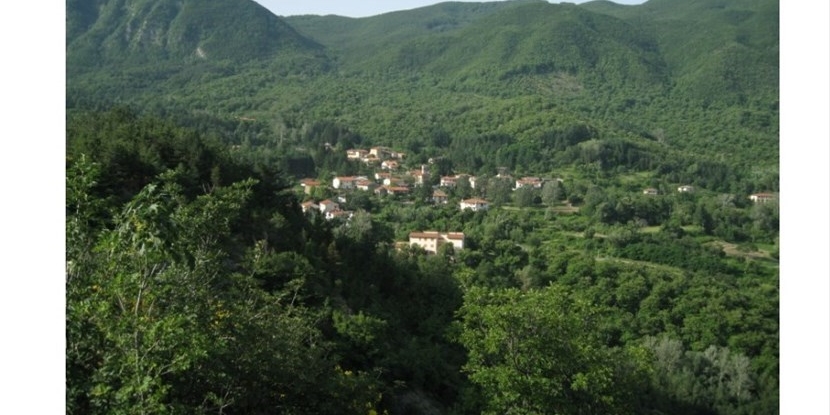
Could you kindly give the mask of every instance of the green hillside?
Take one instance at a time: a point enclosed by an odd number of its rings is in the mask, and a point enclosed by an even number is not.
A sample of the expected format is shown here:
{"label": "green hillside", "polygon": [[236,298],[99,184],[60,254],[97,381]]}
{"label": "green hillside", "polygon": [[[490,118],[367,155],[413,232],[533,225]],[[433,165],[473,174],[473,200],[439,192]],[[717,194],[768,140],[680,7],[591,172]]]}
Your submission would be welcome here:
{"label": "green hillside", "polygon": [[245,0],[162,1],[118,0],[91,2],[69,0],[67,4],[67,63],[70,70],[88,67],[106,68],[170,62],[181,65],[189,62],[230,60],[238,63],[254,59],[265,59],[290,52],[312,52],[321,50],[320,45],[298,34],[292,27],[254,2]]}
{"label": "green hillside", "polygon": [[374,71],[371,62],[375,56],[386,54],[390,49],[397,49],[403,43],[434,34],[451,33],[463,28],[480,19],[503,10],[525,4],[541,2],[538,0],[513,0],[511,1],[479,3],[455,2],[447,2],[410,10],[386,13],[381,15],[357,19],[331,15],[327,16],[317,16],[311,15],[286,17],[286,21],[302,33],[327,46],[330,52],[336,55],[343,70],[363,70]]}
{"label": "green hillside", "polygon": [[66,34],[66,414],[200,413],[249,414],[574,414],[777,415],[779,410],[779,218],[778,3],[771,0],[654,0],[632,7],[599,0],[578,5],[529,0],[478,3],[452,2],[358,19],[335,16],[277,16],[250,0],[68,0]]}
{"label": "green hillside", "polygon": [[[446,48],[424,48],[428,50],[441,50],[440,55],[423,59],[426,68],[441,72],[448,72],[472,76],[477,73],[494,74],[501,80],[520,75],[542,75],[552,73],[565,73],[578,76],[588,82],[631,87],[659,85],[664,81],[663,66],[654,41],[635,27],[617,19],[584,11],[577,6],[536,3],[513,8],[480,20],[462,30],[451,38],[447,37],[440,42],[446,44]],[[417,53],[403,54],[406,59],[417,60]]]}
{"label": "green hillside", "polygon": [[752,1],[730,1],[710,0],[690,2],[677,2],[665,0],[651,0],[638,7],[612,6],[607,2],[598,1],[585,3],[582,8],[615,16],[651,31],[659,42],[660,52],[672,73],[679,95],[710,101],[725,100],[731,102],[744,102],[755,99],[764,99],[768,104],[777,101],[778,87],[778,2],[774,0]]}
{"label": "green hillside", "polygon": [[[596,158],[575,156],[586,151],[575,147],[554,157],[544,138],[586,127],[601,146],[620,141],[642,153],[619,167],[607,159],[602,170],[688,171],[683,177],[707,176],[701,171],[724,171],[748,181],[737,188],[754,189],[777,178],[778,143],[777,70],[777,3],[770,0],[758,2],[722,2],[707,0],[682,3],[651,1],[639,6],[623,6],[601,1],[580,5],[527,1],[483,3],[448,3],[357,19],[334,16],[296,16],[283,20],[250,1],[214,0],[207,2],[128,2],[112,0],[97,8],[69,1],[67,33],[68,107],[72,110],[132,105],[148,113],[266,120],[268,134],[292,152],[305,148],[298,128],[320,122],[338,123],[359,135],[367,142],[408,148],[415,161],[453,150],[454,143],[478,143],[493,134],[505,137],[512,147],[502,159],[466,157],[463,167],[487,170],[499,165],[549,170]],[[732,185],[723,177],[696,180],[726,191]],[[545,155],[542,162],[515,155],[519,153]]]}

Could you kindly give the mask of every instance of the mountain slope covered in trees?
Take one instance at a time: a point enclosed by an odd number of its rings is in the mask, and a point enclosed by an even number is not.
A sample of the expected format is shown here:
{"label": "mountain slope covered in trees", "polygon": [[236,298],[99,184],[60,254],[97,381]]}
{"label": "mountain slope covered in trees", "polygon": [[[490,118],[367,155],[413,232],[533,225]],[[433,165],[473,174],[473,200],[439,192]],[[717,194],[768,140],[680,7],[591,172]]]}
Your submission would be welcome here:
{"label": "mountain slope covered in trees", "polygon": [[[274,131],[321,119],[342,123],[372,140],[414,148],[429,147],[429,136],[440,131],[460,140],[476,134],[476,127],[510,135],[521,141],[534,141],[550,118],[565,118],[568,125],[586,118],[605,135],[658,141],[682,152],[690,151],[732,163],[777,165],[777,2],[723,3],[702,1],[682,7],[656,1],[628,8],[592,2],[577,6],[532,1],[473,4],[448,3],[361,19],[306,16],[283,19],[252,3],[217,0],[198,7],[170,2],[136,3],[104,2],[96,15],[78,4],[68,2],[68,108],[106,108],[114,104],[135,105],[158,112],[208,112],[217,116],[268,119]],[[203,20],[198,33],[186,29]],[[103,55],[102,59],[88,57],[91,50]],[[507,111],[512,127],[501,121]]]}
{"label": "mountain slope covered in trees", "polygon": [[[250,0],[71,0],[67,2],[66,259],[67,414],[144,413],[387,413],[391,414],[584,413],[713,415],[778,414],[778,2],[770,0],[652,0],[634,7],[599,0],[578,5],[531,0],[480,3],[452,2],[358,19],[335,16],[277,16]],[[383,173],[409,193],[397,195],[334,188],[332,179],[362,176],[379,188]],[[463,249],[446,243],[432,253],[406,242],[411,232],[464,232]],[[402,153],[397,168],[348,159],[347,150],[382,147]],[[475,212],[458,208],[468,198],[486,198],[491,209]],[[338,216],[308,206],[340,203]]]}
{"label": "mountain slope covered in trees", "polygon": [[210,0],[197,2],[191,1],[81,1],[69,0],[67,4],[67,28],[68,66],[140,65],[167,61],[181,63],[203,59],[220,60],[228,59],[238,62],[254,59],[265,59],[290,51],[313,51],[321,49],[320,45],[298,34],[292,27],[257,4],[249,1]]}

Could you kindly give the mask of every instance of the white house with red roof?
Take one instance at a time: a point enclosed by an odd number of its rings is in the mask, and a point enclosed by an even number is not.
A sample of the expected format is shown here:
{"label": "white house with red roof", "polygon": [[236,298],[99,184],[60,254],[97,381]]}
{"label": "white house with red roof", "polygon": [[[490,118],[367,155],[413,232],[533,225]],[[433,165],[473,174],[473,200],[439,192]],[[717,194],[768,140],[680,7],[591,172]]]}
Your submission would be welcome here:
{"label": "white house with red roof", "polygon": [[306,194],[310,194],[314,188],[319,187],[322,183],[317,180],[309,178],[305,178],[307,179],[302,179],[300,182],[301,187],[303,187],[305,195]]}
{"label": "white house with red roof", "polygon": [[483,199],[477,198],[473,198],[469,199],[465,199],[460,202],[460,210],[470,209],[474,211],[486,210],[489,209],[489,202]]}
{"label": "white house with red roof", "polygon": [[361,179],[355,181],[355,187],[359,190],[367,191],[371,191],[378,186],[374,183],[374,182],[367,179]]}
{"label": "white house with red roof", "polygon": [[418,246],[422,248],[426,251],[433,254],[437,253],[440,246],[446,244],[452,244],[455,250],[464,249],[465,235],[461,232],[456,232],[442,233],[435,231],[425,231],[421,232],[411,232],[409,235],[409,246]]}
{"label": "white house with red roof", "polygon": [[440,179],[439,186],[451,188],[455,187],[457,183],[459,176],[442,176]]}
{"label": "white house with red roof", "polygon": [[360,160],[366,157],[369,153],[370,152],[364,149],[349,149],[347,150],[346,151],[347,155],[347,159],[352,160]]}
{"label": "white house with red roof", "polygon": [[353,176],[337,176],[332,181],[332,187],[336,189],[349,189],[354,188],[356,178]]}
{"label": "white house with red roof", "polygon": [[542,179],[538,177],[523,177],[515,181],[515,188],[518,189],[523,187],[527,187],[534,188],[538,189],[542,187],[543,183]]}

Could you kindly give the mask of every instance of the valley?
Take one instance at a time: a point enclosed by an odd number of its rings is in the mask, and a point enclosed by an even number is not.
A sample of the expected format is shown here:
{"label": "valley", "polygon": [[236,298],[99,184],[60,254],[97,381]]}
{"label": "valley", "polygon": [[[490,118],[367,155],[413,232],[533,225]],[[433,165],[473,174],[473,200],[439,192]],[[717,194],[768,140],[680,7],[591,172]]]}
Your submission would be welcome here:
{"label": "valley", "polygon": [[778,414],[779,396],[779,118],[777,1],[656,0],[625,7],[601,0],[575,5],[532,0],[475,3],[453,2],[358,19],[335,16],[278,16],[249,0],[71,0],[67,2],[66,163],[66,413],[332,413],[445,414],[528,413]]}

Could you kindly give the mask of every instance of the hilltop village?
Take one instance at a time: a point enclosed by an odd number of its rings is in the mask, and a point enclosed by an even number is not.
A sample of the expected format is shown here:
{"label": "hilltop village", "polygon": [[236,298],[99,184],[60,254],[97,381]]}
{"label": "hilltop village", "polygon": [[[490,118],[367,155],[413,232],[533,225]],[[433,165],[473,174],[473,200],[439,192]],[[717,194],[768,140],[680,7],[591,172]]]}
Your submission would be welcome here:
{"label": "hilltop village", "polygon": [[[55,265],[64,273],[64,329],[49,347],[65,345],[65,365],[53,365],[66,387],[54,400],[31,388],[36,399],[19,399],[31,413],[42,403],[64,402],[66,415],[153,414],[377,414],[396,415],[571,414],[779,415],[779,402],[784,366],[780,298],[780,146],[792,138],[781,129],[779,1],[665,0],[558,2],[535,0],[441,2],[364,17],[291,13],[288,1],[211,0],[72,0],[65,2],[65,115],[60,121],[65,147],[65,258]],[[801,167],[815,170],[813,145],[798,149]],[[800,203],[799,214],[807,219],[818,212],[814,203]],[[38,351],[32,359],[18,358],[26,371],[44,359]],[[800,309],[823,302],[803,297]],[[799,257],[822,257],[816,248]]]}
{"label": "hilltop village", "polygon": [[[374,167],[374,175],[336,176],[328,184],[319,180],[308,178],[300,180],[299,185],[305,195],[301,208],[304,213],[323,215],[327,220],[340,219],[349,220],[355,212],[343,208],[355,192],[365,192],[376,197],[389,198],[408,204],[418,202],[435,205],[457,203],[459,210],[487,211],[493,203],[487,199],[487,187],[482,181],[492,180],[503,188],[513,190],[524,188],[541,189],[545,182],[556,181],[561,183],[563,179],[544,179],[540,177],[528,177],[514,178],[503,169],[489,179],[465,173],[441,176],[431,172],[436,158],[413,169],[406,169],[405,153],[386,147],[380,146],[367,149],[350,149],[345,151],[348,160]],[[417,245],[429,253],[437,253],[439,247],[445,243],[450,244],[456,249],[464,249],[464,234],[460,232],[439,232],[433,230],[410,232],[408,246]]]}
{"label": "hilltop village", "polygon": [[[428,163],[417,166],[407,166],[404,153],[385,146],[380,146],[367,149],[346,149],[346,159],[372,167],[375,172],[371,175],[334,176],[329,183],[312,178],[304,178],[299,181],[303,202],[301,206],[303,213],[321,215],[328,220],[350,220],[356,211],[344,207],[351,205],[348,200],[359,192],[381,198],[389,198],[406,204],[421,203],[435,205],[458,204],[458,210],[487,211],[494,205],[501,205],[510,198],[510,193],[523,189],[534,191],[530,197],[539,197],[543,188],[548,186],[554,199],[560,199],[558,188],[565,182],[561,177],[547,178],[536,176],[514,177],[503,167],[492,177],[479,177],[466,173],[443,175],[432,173],[436,158],[429,158]],[[464,235],[461,231],[443,233],[433,230],[410,232],[408,245],[420,247],[429,253],[437,253],[439,247],[446,243],[452,244],[455,249],[464,249]],[[777,193],[755,193],[748,197],[754,203],[765,203],[777,200]],[[560,213],[576,213],[580,208],[569,200],[560,200],[555,210]],[[679,185],[676,191],[680,193],[691,193],[697,190],[693,185]],[[661,192],[652,186],[641,190],[643,195],[658,196]]]}

